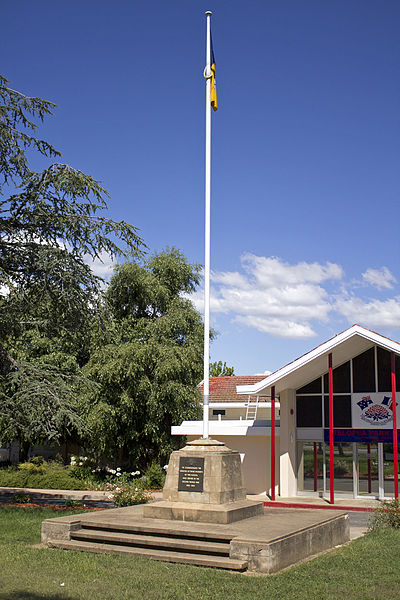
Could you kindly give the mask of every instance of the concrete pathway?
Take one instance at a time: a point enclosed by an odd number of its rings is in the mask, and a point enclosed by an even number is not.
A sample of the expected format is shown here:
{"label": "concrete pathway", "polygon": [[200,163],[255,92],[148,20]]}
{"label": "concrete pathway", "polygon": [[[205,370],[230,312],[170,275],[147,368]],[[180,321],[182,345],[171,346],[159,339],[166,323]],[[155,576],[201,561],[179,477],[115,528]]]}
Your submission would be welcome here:
{"label": "concrete pathway", "polygon": [[350,536],[351,540],[358,538],[365,534],[368,529],[368,523],[371,517],[372,511],[382,505],[381,501],[369,498],[345,498],[335,497],[335,504],[331,505],[327,499],[322,498],[301,496],[284,498],[277,496],[275,502],[270,501],[269,497],[264,494],[259,495],[249,495],[248,499],[263,501],[267,506],[272,507],[274,510],[286,507],[291,509],[295,508],[302,509],[319,509],[328,511],[335,510],[343,510],[348,512],[350,524]]}

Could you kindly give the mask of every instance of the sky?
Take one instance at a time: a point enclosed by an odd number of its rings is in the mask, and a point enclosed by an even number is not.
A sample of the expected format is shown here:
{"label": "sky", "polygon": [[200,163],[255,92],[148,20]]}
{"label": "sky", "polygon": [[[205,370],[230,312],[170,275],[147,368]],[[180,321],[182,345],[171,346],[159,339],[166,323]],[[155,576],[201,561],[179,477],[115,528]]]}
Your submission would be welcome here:
{"label": "sky", "polygon": [[[14,90],[53,101],[58,107],[37,133],[61,151],[63,161],[101,180],[110,194],[108,216],[137,226],[151,254],[175,245],[193,263],[204,263],[205,39],[205,10],[211,10],[219,111],[212,114],[211,324],[217,335],[211,346],[211,361],[225,360],[239,376],[275,370],[355,323],[400,341],[399,191],[400,117],[399,113],[400,3],[396,0],[336,0],[332,2],[309,0],[187,1],[94,1],[2,0],[1,68]],[[203,297],[201,288],[192,296],[196,306],[202,311]],[[107,263],[99,270],[108,275]]]}

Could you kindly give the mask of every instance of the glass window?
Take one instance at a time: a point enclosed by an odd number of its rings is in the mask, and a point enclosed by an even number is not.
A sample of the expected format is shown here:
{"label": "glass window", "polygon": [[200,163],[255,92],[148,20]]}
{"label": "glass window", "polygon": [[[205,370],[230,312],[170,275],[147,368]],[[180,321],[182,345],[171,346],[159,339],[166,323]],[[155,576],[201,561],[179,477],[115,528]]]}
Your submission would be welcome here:
{"label": "glass window", "polygon": [[299,396],[296,400],[296,405],[297,427],[322,427],[322,396]]}
{"label": "glass window", "polygon": [[322,392],[321,383],[321,376],[313,381],[307,384],[301,388],[297,390],[296,394],[305,394],[320,393]]}
{"label": "glass window", "polygon": [[[333,395],[333,413],[334,411],[333,423],[335,428],[342,427],[352,427],[351,410],[351,396],[339,396]],[[329,427],[329,396],[324,396],[324,421],[325,427]]]}
{"label": "glass window", "polygon": [[[333,391],[336,393],[351,393],[350,374],[350,363],[349,361],[333,369]],[[328,372],[324,376],[324,391],[325,393],[329,391]]]}
{"label": "glass window", "polygon": [[371,348],[353,359],[353,392],[375,392],[375,373],[374,348]]}
{"label": "glass window", "polygon": [[[391,391],[392,387],[391,380],[391,356],[390,352],[382,348],[378,347],[377,351],[378,355],[378,391],[387,392]],[[400,357],[396,355],[395,358],[396,389],[398,391],[400,391]]]}

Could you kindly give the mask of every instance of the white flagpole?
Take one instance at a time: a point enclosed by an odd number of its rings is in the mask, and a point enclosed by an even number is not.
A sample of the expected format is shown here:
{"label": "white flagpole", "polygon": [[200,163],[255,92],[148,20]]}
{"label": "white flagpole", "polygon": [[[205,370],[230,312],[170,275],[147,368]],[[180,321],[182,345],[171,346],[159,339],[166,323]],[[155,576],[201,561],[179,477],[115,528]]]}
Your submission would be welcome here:
{"label": "white flagpole", "polygon": [[212,14],[210,10],[206,12],[207,34],[205,78],[206,76],[206,142],[205,165],[205,260],[204,283],[204,364],[203,407],[203,438],[207,439],[209,436],[209,337],[210,327],[210,207],[211,185],[211,63],[211,27],[210,23]]}

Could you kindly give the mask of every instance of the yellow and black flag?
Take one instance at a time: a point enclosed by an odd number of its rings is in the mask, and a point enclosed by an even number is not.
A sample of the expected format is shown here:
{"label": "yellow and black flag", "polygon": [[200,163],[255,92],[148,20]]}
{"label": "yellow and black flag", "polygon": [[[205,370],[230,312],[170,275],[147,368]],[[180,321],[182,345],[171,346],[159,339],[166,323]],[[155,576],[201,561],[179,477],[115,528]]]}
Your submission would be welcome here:
{"label": "yellow and black flag", "polygon": [[211,105],[214,111],[217,111],[218,106],[217,103],[217,92],[216,88],[215,69],[215,60],[213,48],[212,35],[211,37],[211,84],[210,99]]}

